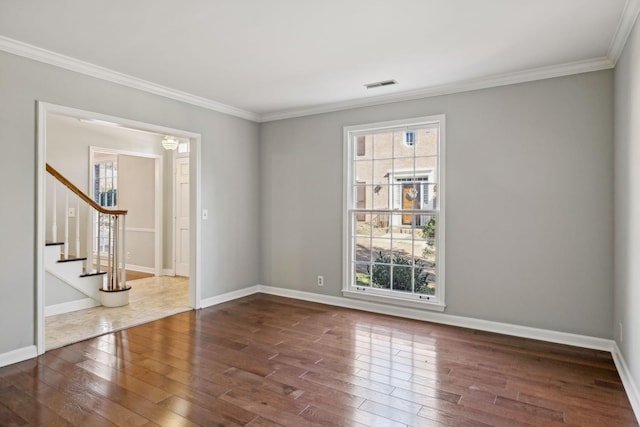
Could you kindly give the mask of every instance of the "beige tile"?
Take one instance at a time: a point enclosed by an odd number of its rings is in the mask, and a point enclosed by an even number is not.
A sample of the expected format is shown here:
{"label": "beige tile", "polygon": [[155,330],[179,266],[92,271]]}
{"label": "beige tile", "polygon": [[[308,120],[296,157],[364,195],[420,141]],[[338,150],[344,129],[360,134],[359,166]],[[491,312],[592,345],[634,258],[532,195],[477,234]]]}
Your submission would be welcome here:
{"label": "beige tile", "polygon": [[99,307],[52,316],[46,318],[45,333],[45,349],[49,350],[103,334],[137,325],[178,313],[190,310],[188,294],[188,278],[162,276],[141,279],[127,282],[133,287],[130,293],[130,302],[127,306],[113,308]]}

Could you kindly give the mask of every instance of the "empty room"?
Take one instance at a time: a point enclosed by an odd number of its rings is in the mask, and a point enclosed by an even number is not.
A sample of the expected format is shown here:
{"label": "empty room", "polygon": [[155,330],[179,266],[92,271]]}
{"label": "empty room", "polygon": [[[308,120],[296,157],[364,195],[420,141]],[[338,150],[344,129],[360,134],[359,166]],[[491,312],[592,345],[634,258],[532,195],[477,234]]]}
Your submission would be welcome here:
{"label": "empty room", "polygon": [[0,282],[0,425],[141,426],[241,425],[448,426],[473,425],[638,426],[640,411],[640,95],[640,0],[556,0],[242,1],[70,1],[0,0],[0,173],[2,278]]}

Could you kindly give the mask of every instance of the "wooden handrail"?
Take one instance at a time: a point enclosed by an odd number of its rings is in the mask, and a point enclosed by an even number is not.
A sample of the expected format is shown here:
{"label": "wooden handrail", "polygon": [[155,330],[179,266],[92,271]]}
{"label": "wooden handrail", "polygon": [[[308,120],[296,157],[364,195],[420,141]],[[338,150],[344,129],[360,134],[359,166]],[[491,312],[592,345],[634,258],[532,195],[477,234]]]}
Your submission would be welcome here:
{"label": "wooden handrail", "polygon": [[75,194],[97,211],[104,214],[119,215],[126,215],[128,211],[126,210],[120,210],[108,209],[103,207],[98,204],[62,175],[54,168],[50,164],[46,163],[46,171],[49,173],[68,188]]}

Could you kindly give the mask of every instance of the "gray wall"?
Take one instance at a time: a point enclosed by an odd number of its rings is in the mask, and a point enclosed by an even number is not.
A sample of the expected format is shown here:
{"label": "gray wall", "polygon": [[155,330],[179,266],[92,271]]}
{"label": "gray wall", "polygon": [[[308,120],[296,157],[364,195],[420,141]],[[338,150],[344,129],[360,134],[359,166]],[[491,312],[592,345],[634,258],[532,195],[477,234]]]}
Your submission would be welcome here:
{"label": "gray wall", "polygon": [[209,220],[202,223],[202,297],[206,298],[259,283],[258,216],[258,125],[254,123],[89,77],[9,54],[0,51],[0,140],[4,153],[0,158],[0,199],[4,201],[0,229],[0,259],[3,275],[0,285],[0,354],[35,344],[35,309],[36,139],[36,100],[43,101],[159,125],[195,132],[202,134],[202,206],[209,209]]}
{"label": "gray wall", "polygon": [[[615,235],[615,288],[614,311],[614,335],[636,385],[640,385],[640,30],[637,22],[615,70]],[[622,337],[619,331],[622,324]]]}
{"label": "gray wall", "polygon": [[[612,337],[613,223],[613,72],[603,71],[503,87],[286,120],[262,124],[260,138],[261,284],[341,296],[342,244],[342,126],[446,113],[446,176],[447,180],[446,243],[446,313],[606,338]],[[326,276],[324,289],[314,285],[318,273]]]}
{"label": "gray wall", "polygon": [[88,297],[67,284],[67,283],[47,272],[45,276],[46,285],[45,290],[45,307],[86,299]]}
{"label": "gray wall", "polygon": [[[155,226],[155,186],[155,159],[122,155],[118,155],[118,172],[120,183],[127,183],[119,187],[118,202],[120,207],[128,210],[126,228],[153,230]],[[155,233],[146,231],[141,232],[130,230],[126,233],[126,260],[127,264],[151,268],[155,266]],[[167,218],[167,213],[165,212],[163,218]],[[171,216],[167,219],[171,222]]]}

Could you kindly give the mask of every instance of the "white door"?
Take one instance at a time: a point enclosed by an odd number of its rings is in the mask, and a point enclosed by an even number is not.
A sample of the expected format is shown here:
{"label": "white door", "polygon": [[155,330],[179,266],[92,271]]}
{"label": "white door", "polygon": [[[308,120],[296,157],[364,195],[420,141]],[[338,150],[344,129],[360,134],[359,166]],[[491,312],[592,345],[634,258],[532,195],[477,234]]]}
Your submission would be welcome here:
{"label": "white door", "polygon": [[175,179],[175,213],[176,219],[175,224],[176,228],[175,233],[175,275],[189,277],[189,260],[190,256],[189,243],[189,157],[180,157],[175,160],[175,166],[176,170]]}

